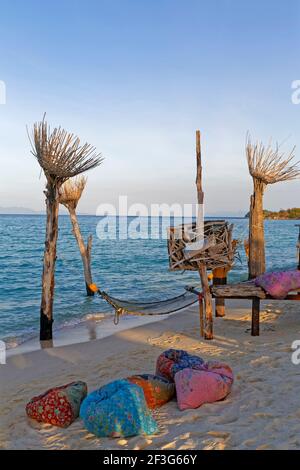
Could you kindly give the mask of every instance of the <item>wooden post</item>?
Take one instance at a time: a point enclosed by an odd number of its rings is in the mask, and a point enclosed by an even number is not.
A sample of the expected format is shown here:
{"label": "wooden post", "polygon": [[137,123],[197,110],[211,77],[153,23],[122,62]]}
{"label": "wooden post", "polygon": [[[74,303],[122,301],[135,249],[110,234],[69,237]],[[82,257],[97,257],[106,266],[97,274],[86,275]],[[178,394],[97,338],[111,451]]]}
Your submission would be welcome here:
{"label": "wooden post", "polygon": [[[213,270],[213,284],[216,285],[225,285],[227,282],[227,272],[226,268],[217,268]],[[225,315],[225,299],[223,298],[216,298],[215,301],[215,316],[218,317],[224,317]]]}
{"label": "wooden post", "polygon": [[53,309],[55,276],[56,246],[58,235],[58,224],[59,202],[60,191],[62,186],[68,179],[84,172],[97,166],[101,163],[102,159],[100,155],[95,154],[95,149],[86,142],[83,146],[79,138],[59,127],[51,131],[46,121],[44,115],[43,120],[34,124],[33,128],[32,139],[29,135],[32,150],[31,152],[37,160],[47,180],[45,195],[46,195],[46,230],[42,280],[42,290],[40,312],[40,341],[48,341],[52,339]]}
{"label": "wooden post", "polygon": [[260,180],[254,179],[254,192],[250,200],[249,234],[249,279],[252,279],[264,273],[265,271],[265,255],[264,232],[263,198],[265,186]]}
{"label": "wooden post", "polygon": [[199,308],[200,326],[200,336],[203,337],[204,335],[204,318],[203,303],[203,299],[201,295],[198,296]]}
{"label": "wooden post", "polygon": [[270,144],[266,147],[260,142],[253,144],[251,142],[250,136],[248,135],[246,146],[246,153],[249,171],[253,181],[253,195],[251,196],[250,207],[249,230],[249,279],[255,278],[265,272],[265,261],[264,228],[263,197],[266,186],[270,184],[274,184],[278,182],[293,180],[300,176],[300,169],[297,162],[296,164],[291,163],[294,157],[294,153],[295,147],[286,157],[278,145],[273,150]]}
{"label": "wooden post", "polygon": [[48,182],[45,193],[46,195],[46,231],[42,281],[42,292],[40,312],[40,341],[52,340],[53,308],[55,278],[56,246],[58,235],[58,215],[59,211],[58,194],[58,188],[54,183]]}
{"label": "wooden post", "polygon": [[260,299],[257,297],[255,297],[252,301],[252,322],[251,335],[254,336],[259,336],[259,332],[260,310]]}
{"label": "wooden post", "polygon": [[[207,270],[205,264],[201,263],[198,263],[199,271],[201,282],[203,294],[205,309],[205,324],[204,335],[205,339],[213,339],[213,316],[212,297],[210,291],[207,274]],[[196,181],[197,193],[198,205],[203,206],[204,200],[204,193],[202,187],[202,172],[201,151],[200,136],[200,132],[198,129],[196,132],[196,149],[197,171]]]}
{"label": "wooden post", "polygon": [[297,245],[298,255],[298,264],[297,269],[300,270],[300,225],[298,224],[295,226],[299,228],[298,241],[296,247]]}
{"label": "wooden post", "polygon": [[67,205],[69,212],[74,234],[78,245],[82,260],[83,265],[86,290],[88,296],[93,296],[94,292],[88,286],[93,283],[92,279],[91,266],[91,258],[92,238],[91,234],[88,238],[88,241],[86,247],[80,230],[77,218],[75,206],[71,203]]}
{"label": "wooden post", "polygon": [[201,281],[203,295],[205,311],[204,338],[208,340],[213,339],[213,311],[212,298],[208,281],[207,275],[207,271],[205,265],[199,262],[199,273]]}
{"label": "wooden post", "polygon": [[196,150],[197,170],[196,180],[197,194],[198,205],[203,205],[204,201],[204,193],[202,187],[202,166],[201,145],[201,139],[200,132],[198,129],[196,132]]}

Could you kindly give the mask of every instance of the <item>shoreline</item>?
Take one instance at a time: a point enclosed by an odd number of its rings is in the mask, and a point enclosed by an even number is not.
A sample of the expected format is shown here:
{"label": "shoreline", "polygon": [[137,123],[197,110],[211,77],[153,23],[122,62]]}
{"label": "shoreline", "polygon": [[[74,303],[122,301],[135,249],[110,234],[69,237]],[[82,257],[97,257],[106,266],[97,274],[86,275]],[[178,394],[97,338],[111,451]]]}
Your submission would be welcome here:
{"label": "shoreline", "polygon": [[[7,358],[12,356],[21,355],[50,348],[56,348],[99,340],[112,336],[121,332],[149,324],[162,321],[174,315],[183,313],[191,308],[198,308],[198,302],[193,306],[187,307],[179,311],[163,315],[128,315],[121,316],[118,325],[114,325],[114,313],[101,312],[89,314],[84,319],[77,323],[64,325],[53,331],[53,341],[46,341],[41,344],[37,334],[12,347],[7,348],[6,353]],[[239,307],[243,307],[247,305],[247,301],[239,300]],[[232,301],[226,301],[227,306],[231,305]]]}
{"label": "shoreline", "polygon": [[8,348],[6,352],[7,357],[34,352],[49,348],[56,348],[99,340],[112,336],[122,331],[124,331],[151,323],[161,321],[177,312],[158,316],[153,315],[143,316],[126,315],[120,318],[118,325],[113,323],[114,314],[98,312],[94,314],[90,314],[91,318],[87,318],[76,324],[71,324],[63,326],[53,331],[53,341],[41,343],[37,335],[13,347]]}

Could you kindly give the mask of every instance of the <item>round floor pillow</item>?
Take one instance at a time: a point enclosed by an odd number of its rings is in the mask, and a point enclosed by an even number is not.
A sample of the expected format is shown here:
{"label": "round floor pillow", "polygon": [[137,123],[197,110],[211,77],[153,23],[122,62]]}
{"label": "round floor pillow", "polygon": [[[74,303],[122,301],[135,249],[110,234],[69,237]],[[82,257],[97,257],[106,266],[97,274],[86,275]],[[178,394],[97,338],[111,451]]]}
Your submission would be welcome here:
{"label": "round floor pillow", "polygon": [[183,350],[170,349],[165,351],[158,357],[156,365],[156,374],[167,379],[167,380],[174,381],[175,374],[179,371],[185,368],[197,369],[201,369],[204,363],[204,361],[201,357],[189,354],[189,353]]}
{"label": "round floor pillow", "polygon": [[232,385],[234,380],[234,376],[233,372],[231,368],[228,364],[222,362],[214,361],[207,361],[209,362],[205,362],[203,366],[203,370],[217,374],[221,376],[225,383],[231,386]]}
{"label": "round floor pillow", "polygon": [[61,427],[67,427],[78,417],[81,403],[87,394],[87,385],[83,382],[79,381],[77,382],[73,382],[63,386],[52,388],[41,395],[32,398],[26,406],[26,412],[29,417],[38,421],[41,422]]}
{"label": "round floor pillow", "polygon": [[204,365],[202,370],[191,369],[187,368],[177,372],[175,375],[175,379],[177,399],[178,406],[180,410],[191,409],[197,408],[205,403],[212,403],[223,399],[230,393],[233,382],[233,373],[231,369],[227,364],[214,362],[209,362]]}
{"label": "round floor pillow", "polygon": [[137,385],[126,380],[116,380],[89,394],[82,403],[80,410],[80,416],[83,420],[84,424],[88,431],[94,434],[98,437],[128,437],[141,434],[154,434],[158,429],[156,421],[153,418],[151,412],[146,403],[143,390]]}
{"label": "round floor pillow", "polygon": [[141,374],[128,377],[127,380],[134,383],[142,388],[145,396],[146,402],[148,407],[152,409],[157,408],[163,405],[169,401],[174,397],[175,393],[175,387],[174,383],[162,377],[156,375],[148,374]]}

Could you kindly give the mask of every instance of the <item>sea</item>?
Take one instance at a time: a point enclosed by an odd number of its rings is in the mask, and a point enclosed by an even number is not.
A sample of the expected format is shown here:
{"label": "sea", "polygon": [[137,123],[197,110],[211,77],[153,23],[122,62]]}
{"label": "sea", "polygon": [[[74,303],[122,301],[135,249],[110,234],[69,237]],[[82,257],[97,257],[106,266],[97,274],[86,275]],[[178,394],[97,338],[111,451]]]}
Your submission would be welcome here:
{"label": "sea", "polygon": [[[166,227],[170,221],[160,217],[144,218],[141,224],[132,217],[121,217],[104,220],[103,217],[83,215],[78,220],[85,240],[90,233],[93,237],[92,260],[93,281],[104,290],[116,297],[145,302],[170,298],[183,293],[186,285],[199,283],[198,273],[190,272],[173,272],[169,271],[166,231]],[[41,282],[45,229],[45,215],[0,215],[0,340],[5,341],[8,347],[14,347],[39,335],[39,314],[41,291]],[[72,327],[100,314],[111,315],[111,308],[98,296],[86,297],[81,260],[68,215],[60,215],[59,220],[59,231],[56,267],[54,313],[54,331]],[[297,252],[296,247],[298,236],[297,221],[280,221],[266,220],[265,231],[267,270],[294,269],[297,265]],[[242,242],[235,265],[229,275],[229,282],[247,280],[247,262]],[[248,219],[243,218],[225,219],[234,225],[233,237],[242,241],[248,236]],[[171,225],[182,223],[181,219],[173,218]]]}

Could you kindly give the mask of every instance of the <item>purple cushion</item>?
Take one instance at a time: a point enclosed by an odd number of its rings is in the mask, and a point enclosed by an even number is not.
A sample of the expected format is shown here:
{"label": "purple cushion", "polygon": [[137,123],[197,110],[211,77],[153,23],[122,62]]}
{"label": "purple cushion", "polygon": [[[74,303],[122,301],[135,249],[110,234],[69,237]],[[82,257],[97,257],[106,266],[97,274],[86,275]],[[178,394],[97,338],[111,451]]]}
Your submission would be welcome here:
{"label": "purple cushion", "polygon": [[174,377],[177,372],[185,368],[198,369],[202,369],[204,361],[201,357],[189,354],[189,353],[183,350],[170,349],[165,351],[158,357],[156,367],[156,374],[167,379],[167,380],[174,381]]}
{"label": "purple cushion", "polygon": [[294,271],[290,271],[274,272],[266,273],[256,278],[255,281],[256,286],[262,287],[269,295],[276,299],[284,299],[288,294],[291,291],[300,289],[300,273],[299,269]]}

